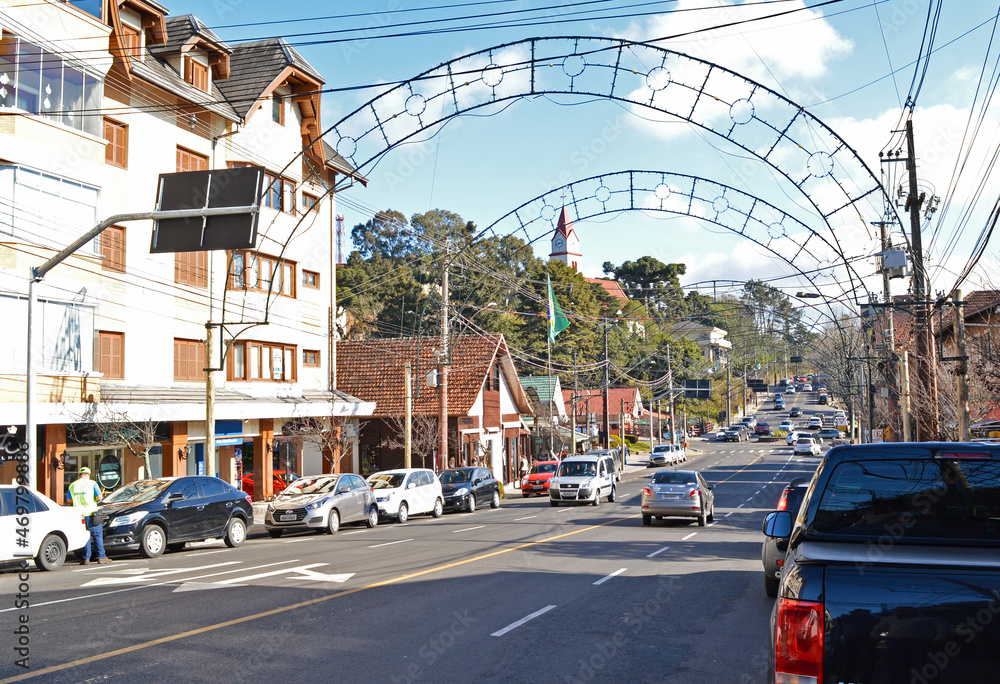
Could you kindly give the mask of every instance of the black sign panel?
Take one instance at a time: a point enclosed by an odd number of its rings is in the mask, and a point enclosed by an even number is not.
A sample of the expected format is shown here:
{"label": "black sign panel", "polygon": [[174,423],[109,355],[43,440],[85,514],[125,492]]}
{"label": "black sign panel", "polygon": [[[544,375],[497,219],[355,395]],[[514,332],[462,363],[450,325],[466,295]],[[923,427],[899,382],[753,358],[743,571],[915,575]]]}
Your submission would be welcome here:
{"label": "black sign panel", "polygon": [[711,399],[711,380],[707,379],[686,379],[684,386],[684,397],[692,399]]}
{"label": "black sign panel", "polygon": [[118,485],[121,480],[122,472],[121,463],[119,457],[114,454],[106,454],[101,459],[98,466],[97,480],[104,489],[111,489]]}
{"label": "black sign panel", "polygon": [[793,356],[789,359],[791,363],[802,363],[804,357],[800,356]]}
{"label": "black sign panel", "polygon": [[[264,168],[259,165],[235,168],[160,174],[156,210],[161,211],[248,206],[257,205],[261,196],[264,178]],[[255,248],[258,214],[254,212],[221,216],[162,219],[155,221],[150,253],[162,253]]]}

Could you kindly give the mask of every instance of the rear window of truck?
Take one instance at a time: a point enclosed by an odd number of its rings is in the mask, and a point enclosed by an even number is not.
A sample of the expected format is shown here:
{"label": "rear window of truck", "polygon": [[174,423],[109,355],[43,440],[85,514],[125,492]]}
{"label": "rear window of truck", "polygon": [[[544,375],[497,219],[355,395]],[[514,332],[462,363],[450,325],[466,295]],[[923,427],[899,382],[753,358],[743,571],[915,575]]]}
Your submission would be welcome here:
{"label": "rear window of truck", "polygon": [[820,498],[811,529],[817,533],[881,538],[886,536],[895,541],[917,540],[1000,541],[1000,461],[938,458],[933,460],[919,459],[852,461],[837,464]]}

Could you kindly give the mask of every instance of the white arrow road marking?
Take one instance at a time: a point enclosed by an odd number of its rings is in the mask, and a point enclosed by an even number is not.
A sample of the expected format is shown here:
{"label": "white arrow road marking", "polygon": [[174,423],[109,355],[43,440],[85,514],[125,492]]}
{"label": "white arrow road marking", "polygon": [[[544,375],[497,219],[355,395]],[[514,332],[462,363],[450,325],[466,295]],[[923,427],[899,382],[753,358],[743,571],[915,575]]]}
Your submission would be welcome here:
{"label": "white arrow road marking", "polygon": [[555,605],[549,605],[529,615],[491,634],[494,637],[500,637],[535,618],[557,607]]}
{"label": "white arrow road marking", "polygon": [[300,566],[293,568],[285,568],[278,570],[247,576],[243,576],[220,581],[220,584],[233,584],[281,574],[287,574],[290,572],[298,572],[312,568],[328,565],[325,563],[314,563],[304,566]]}
{"label": "white arrow road marking", "polygon": [[172,593],[178,593],[218,588],[239,587],[248,586],[241,584],[204,583],[198,582],[185,582],[173,590]]}
{"label": "white arrow road marking", "polygon": [[227,561],[197,568],[163,569],[165,570],[151,570],[147,573],[140,576],[110,577],[99,577],[83,584],[82,587],[122,584],[141,582],[154,581],[166,576],[175,574],[231,565],[240,564],[240,561]]}
{"label": "white arrow road marking", "polygon": [[299,579],[335,582],[342,583],[348,581],[356,573],[332,574],[325,574],[303,568],[292,568],[291,570],[300,574],[286,578],[294,580]]}

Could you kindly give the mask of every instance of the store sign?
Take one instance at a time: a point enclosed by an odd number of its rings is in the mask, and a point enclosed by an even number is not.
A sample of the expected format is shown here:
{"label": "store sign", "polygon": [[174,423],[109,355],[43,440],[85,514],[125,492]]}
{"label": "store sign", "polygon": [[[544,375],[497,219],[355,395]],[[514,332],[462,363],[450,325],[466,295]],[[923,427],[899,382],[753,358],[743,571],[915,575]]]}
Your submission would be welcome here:
{"label": "store sign", "polygon": [[107,454],[99,461],[98,468],[97,479],[102,488],[107,489],[113,489],[121,482],[122,476],[121,462],[118,456],[114,454]]}

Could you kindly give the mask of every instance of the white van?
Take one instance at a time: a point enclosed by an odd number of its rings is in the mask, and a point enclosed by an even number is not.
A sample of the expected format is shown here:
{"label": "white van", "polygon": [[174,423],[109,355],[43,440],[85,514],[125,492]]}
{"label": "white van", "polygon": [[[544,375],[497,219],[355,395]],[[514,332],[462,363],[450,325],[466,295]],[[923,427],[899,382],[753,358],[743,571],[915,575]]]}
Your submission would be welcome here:
{"label": "white van", "polygon": [[367,482],[372,489],[376,499],[380,517],[391,518],[400,523],[405,523],[410,515],[428,513],[438,519],[443,513],[444,502],[441,483],[433,470],[418,468],[416,469],[398,469],[374,473],[367,478]]}
{"label": "white van", "polygon": [[608,454],[593,454],[568,457],[562,460],[556,473],[550,481],[550,505],[556,507],[562,501],[589,503],[595,506],[599,505],[602,497],[606,497],[609,502],[614,502],[616,495],[614,460]]}

